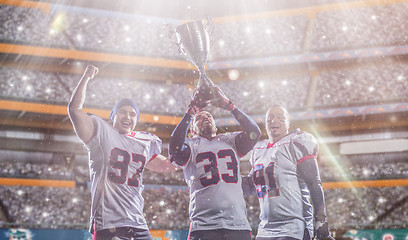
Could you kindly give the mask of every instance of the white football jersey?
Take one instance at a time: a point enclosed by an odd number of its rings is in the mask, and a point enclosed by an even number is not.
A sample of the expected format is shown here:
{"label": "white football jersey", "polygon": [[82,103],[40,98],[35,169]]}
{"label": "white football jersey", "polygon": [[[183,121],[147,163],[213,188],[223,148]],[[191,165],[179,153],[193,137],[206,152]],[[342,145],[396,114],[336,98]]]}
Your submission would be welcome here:
{"label": "white football jersey", "polygon": [[316,139],[311,134],[297,130],[283,137],[280,141],[273,144],[266,140],[259,142],[253,149],[250,160],[252,167],[252,175],[256,188],[261,210],[260,217],[260,222],[257,236],[262,237],[282,237],[284,236],[302,239],[306,225],[305,217],[309,215],[303,212],[311,209],[304,209],[305,205],[302,192],[297,173],[297,165],[310,158],[316,157],[318,151],[318,147]]}
{"label": "white football jersey", "polygon": [[88,151],[91,182],[91,193],[92,197],[91,216],[91,228],[94,223],[95,231],[106,229],[126,226],[144,229],[148,229],[143,213],[144,200],[142,196],[143,185],[142,176],[145,164],[157,155],[161,153],[161,140],[156,136],[150,133],[133,131],[132,134],[121,134],[114,128],[102,119],[92,114],[95,126],[95,134],[90,142],[85,144]]}
{"label": "white football jersey", "polygon": [[190,231],[219,229],[242,230],[251,230],[247,217],[247,213],[241,185],[242,179],[240,172],[240,157],[235,145],[235,138],[239,133],[228,133],[218,135],[211,140],[201,137],[188,138],[185,143],[190,147],[191,151],[189,159],[184,166],[180,166],[183,170],[186,181],[190,189],[190,197],[189,212],[191,224]]}

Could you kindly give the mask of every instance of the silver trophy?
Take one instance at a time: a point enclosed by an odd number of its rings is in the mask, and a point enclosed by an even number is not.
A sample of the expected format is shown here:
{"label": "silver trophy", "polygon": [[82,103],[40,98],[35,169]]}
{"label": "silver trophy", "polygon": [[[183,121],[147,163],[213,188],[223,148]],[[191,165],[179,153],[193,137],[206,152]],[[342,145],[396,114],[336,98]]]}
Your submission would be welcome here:
{"label": "silver trophy", "polygon": [[[205,66],[207,62],[209,52],[211,43],[210,36],[214,28],[214,24],[208,16],[207,19],[207,23],[203,20],[195,21],[180,25],[174,29],[171,27],[170,33],[170,37],[177,46],[179,50],[186,58],[190,62],[197,67],[200,75],[195,91],[194,96],[198,96],[198,102],[203,105],[210,100],[215,98],[215,94],[216,92],[214,83],[209,79],[205,71]],[[176,38],[174,42],[174,34]]]}

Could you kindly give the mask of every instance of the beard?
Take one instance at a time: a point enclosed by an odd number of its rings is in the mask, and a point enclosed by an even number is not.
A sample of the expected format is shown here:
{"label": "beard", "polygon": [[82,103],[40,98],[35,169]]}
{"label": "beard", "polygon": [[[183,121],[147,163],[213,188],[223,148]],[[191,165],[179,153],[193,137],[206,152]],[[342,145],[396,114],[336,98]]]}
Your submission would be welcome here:
{"label": "beard", "polygon": [[200,135],[211,135],[215,132],[213,130],[213,126],[211,125],[204,125],[200,130]]}

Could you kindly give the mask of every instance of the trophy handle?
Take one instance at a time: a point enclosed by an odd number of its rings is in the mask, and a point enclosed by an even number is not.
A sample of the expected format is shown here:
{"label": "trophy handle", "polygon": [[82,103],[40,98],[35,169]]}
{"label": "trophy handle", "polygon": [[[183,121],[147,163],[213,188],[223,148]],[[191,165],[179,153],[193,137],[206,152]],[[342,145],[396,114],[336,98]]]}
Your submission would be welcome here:
{"label": "trophy handle", "polygon": [[212,37],[214,32],[215,26],[215,25],[210,16],[206,16],[207,22],[205,25],[205,28],[208,33],[210,41],[210,44],[212,47],[213,43]]}
{"label": "trophy handle", "polygon": [[210,37],[213,35],[215,27],[215,25],[210,16],[206,16],[207,22],[205,25],[205,27],[207,31],[208,32]]}
{"label": "trophy handle", "polygon": [[178,39],[175,36],[177,33],[175,29],[173,28],[171,24],[166,24],[166,25],[168,29],[168,35],[170,42],[174,44],[178,47],[178,51],[183,54],[186,54],[181,47],[181,43],[180,43],[176,40],[174,39]]}

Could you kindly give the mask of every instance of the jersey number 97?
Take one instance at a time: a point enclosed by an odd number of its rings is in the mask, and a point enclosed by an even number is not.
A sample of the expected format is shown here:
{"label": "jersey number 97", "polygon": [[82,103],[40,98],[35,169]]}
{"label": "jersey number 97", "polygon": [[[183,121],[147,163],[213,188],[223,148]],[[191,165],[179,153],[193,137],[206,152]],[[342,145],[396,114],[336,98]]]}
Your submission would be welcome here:
{"label": "jersey number 97", "polygon": [[[130,186],[139,187],[139,181],[140,175],[144,168],[146,160],[145,156],[133,153],[131,155],[126,151],[118,148],[114,148],[111,152],[110,161],[110,167],[114,169],[119,169],[121,174],[118,174],[114,171],[108,171],[108,177],[112,182],[120,184],[124,184],[127,179],[127,184]],[[130,178],[127,178],[128,170],[132,159],[132,162],[140,163],[140,166]],[[121,159],[121,161],[118,160]]]}

